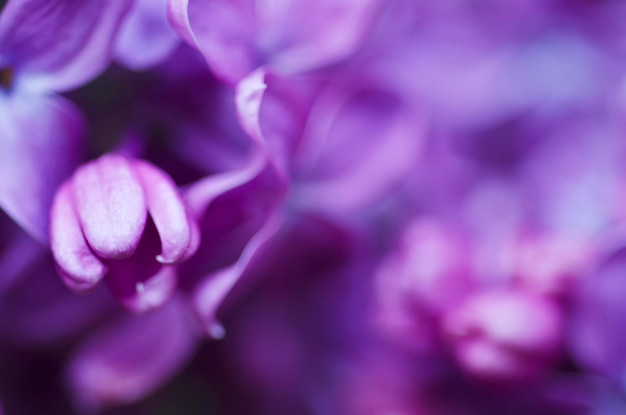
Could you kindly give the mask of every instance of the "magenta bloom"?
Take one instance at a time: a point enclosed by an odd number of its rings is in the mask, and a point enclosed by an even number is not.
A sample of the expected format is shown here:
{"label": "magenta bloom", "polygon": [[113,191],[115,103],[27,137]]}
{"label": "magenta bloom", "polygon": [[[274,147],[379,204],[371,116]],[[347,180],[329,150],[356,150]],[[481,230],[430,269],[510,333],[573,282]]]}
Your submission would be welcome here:
{"label": "magenta bloom", "polygon": [[183,201],[173,181],[163,171],[144,161],[130,159],[115,155],[106,155],[81,167],[67,180],[56,194],[51,214],[51,241],[53,253],[66,284],[76,290],[89,289],[106,276],[113,291],[123,304],[131,309],[139,311],[159,306],[168,299],[176,284],[176,272],[170,265],[183,261],[195,251],[198,242],[196,226],[188,214]]}

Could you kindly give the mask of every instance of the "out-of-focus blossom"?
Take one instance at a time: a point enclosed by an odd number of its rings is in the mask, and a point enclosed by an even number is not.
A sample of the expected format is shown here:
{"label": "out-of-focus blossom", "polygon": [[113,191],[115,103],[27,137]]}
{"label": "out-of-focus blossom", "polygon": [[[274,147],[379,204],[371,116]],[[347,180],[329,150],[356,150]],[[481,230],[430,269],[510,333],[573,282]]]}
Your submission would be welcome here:
{"label": "out-of-focus blossom", "polygon": [[147,314],[137,315],[123,315],[112,321],[79,344],[72,356],[67,371],[67,380],[77,406],[87,410],[98,410],[110,406],[133,402],[138,400],[153,392],[183,367],[189,360],[196,348],[197,342],[197,331],[186,304],[180,299],[174,299],[163,307]]}
{"label": "out-of-focus blossom", "polygon": [[[243,125],[250,134],[266,141],[277,166],[290,181],[293,204],[314,210],[318,209],[333,213],[360,210],[377,202],[398,187],[420,157],[425,125],[421,113],[393,84],[385,82],[385,73],[351,70],[336,75],[320,86],[313,80],[282,77],[262,69],[254,73],[238,85],[239,109]],[[352,153],[348,161],[341,155]]]}
{"label": "out-of-focus blossom", "polygon": [[562,319],[559,307],[548,299],[521,291],[501,291],[495,290],[484,292],[472,297],[444,317],[444,330],[454,344],[453,347],[461,366],[470,373],[489,380],[516,379],[535,376],[543,371],[558,356],[562,335]]}
{"label": "out-of-focus blossom", "polygon": [[116,40],[115,49],[115,59],[132,70],[144,70],[161,62],[171,55],[179,44],[180,40],[168,23],[167,18],[167,0],[135,0],[131,9],[125,18]]}
{"label": "out-of-focus blossom", "polygon": [[132,160],[118,155],[106,155],[79,168],[69,181],[64,183],[56,195],[51,215],[51,239],[52,249],[64,281],[73,289],[82,290],[91,288],[106,276],[111,289],[124,305],[131,309],[141,311],[160,306],[170,297],[176,286],[176,270],[170,265],[183,261],[195,252],[199,239],[198,231],[174,183],[163,171],[142,160]]}
{"label": "out-of-focus blossom", "polygon": [[314,3],[288,0],[284,1],[218,0],[170,0],[169,6],[170,16],[174,26],[185,40],[200,50],[217,76],[234,84],[261,66],[268,65],[283,73],[296,73],[332,64],[354,52],[367,34],[381,2],[377,0],[318,1]]}

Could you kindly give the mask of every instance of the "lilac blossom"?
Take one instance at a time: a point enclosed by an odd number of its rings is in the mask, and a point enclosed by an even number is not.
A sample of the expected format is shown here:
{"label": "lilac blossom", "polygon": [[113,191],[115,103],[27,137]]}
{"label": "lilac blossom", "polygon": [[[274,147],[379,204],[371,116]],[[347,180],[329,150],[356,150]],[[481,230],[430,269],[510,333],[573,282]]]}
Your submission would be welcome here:
{"label": "lilac blossom", "polygon": [[4,413],[99,413],[115,415],[164,412],[291,414],[618,414],[626,410],[624,314],[624,178],[626,122],[626,8],[621,1],[360,0],[9,0],[0,8],[0,311],[0,396]]}
{"label": "lilac blossom", "polygon": [[172,294],[176,286],[176,270],[170,265],[183,261],[195,252],[198,242],[198,231],[173,181],[162,171],[149,163],[139,160],[132,160],[116,155],[106,155],[79,168],[71,178],[61,186],[55,198],[51,213],[51,240],[52,250],[65,283],[72,288],[79,291],[91,288],[106,276],[109,286],[124,305],[133,310],[142,311],[162,305]]}

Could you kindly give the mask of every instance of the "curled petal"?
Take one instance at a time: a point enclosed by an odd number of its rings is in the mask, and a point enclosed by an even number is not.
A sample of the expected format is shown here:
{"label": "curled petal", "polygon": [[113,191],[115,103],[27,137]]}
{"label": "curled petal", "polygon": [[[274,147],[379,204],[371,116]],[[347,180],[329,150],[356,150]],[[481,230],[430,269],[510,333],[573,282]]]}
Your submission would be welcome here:
{"label": "curled petal", "polygon": [[66,284],[71,288],[77,290],[89,289],[99,282],[104,276],[107,271],[107,267],[93,254],[84,237],[80,226],[78,216],[75,210],[71,186],[71,181],[63,185],[56,195],[51,212],[51,227],[50,236],[52,252]]}
{"label": "curled petal", "polygon": [[169,0],[167,6],[168,19],[171,25],[185,41],[192,45],[196,46],[196,40],[189,22],[188,7],[189,0]]}
{"label": "curled petal", "polygon": [[99,159],[80,168],[75,175],[73,188],[76,207],[85,236],[90,245],[99,256],[109,259],[121,259],[130,256],[136,249],[145,226],[147,214],[143,190],[138,177],[126,158],[114,155],[105,155]]}
{"label": "curled petal", "polygon": [[157,260],[164,264],[170,264],[181,260],[186,253],[191,241],[192,232],[185,206],[176,186],[172,179],[159,169],[146,162],[138,161],[133,165],[143,185],[147,207],[159,233],[162,249],[161,254],[157,256]]}
{"label": "curled petal", "polygon": [[79,345],[71,360],[67,374],[68,383],[78,405],[87,410],[95,411],[108,406],[131,403],[147,396],[164,383],[185,365],[195,350],[196,342],[195,332],[188,310],[182,301],[172,301],[166,306],[148,314],[136,315],[124,315]]}
{"label": "curled petal", "polygon": [[112,41],[119,25],[131,2],[125,0],[13,0],[8,2],[0,17],[0,66],[12,67],[21,73],[27,73],[37,77],[44,88],[58,91],[71,89],[85,83],[97,75],[108,65]]}
{"label": "curled petal", "polygon": [[203,281],[196,289],[193,300],[197,311],[202,319],[206,333],[213,338],[217,339],[222,338],[225,334],[223,327],[217,319],[217,312],[224,299],[228,294],[240,278],[256,255],[259,250],[263,248],[269,239],[278,231],[282,218],[280,210],[275,210],[269,213],[268,219],[255,235],[249,241],[238,260],[232,265],[226,268],[210,274]]}
{"label": "curled petal", "polygon": [[257,60],[253,48],[255,23],[253,10],[251,9],[252,1],[245,4],[235,4],[235,2],[219,0],[202,1],[186,0],[170,0],[169,8],[170,18],[175,29],[189,42],[200,49],[208,63],[217,76],[232,83],[237,82],[258,66]]}

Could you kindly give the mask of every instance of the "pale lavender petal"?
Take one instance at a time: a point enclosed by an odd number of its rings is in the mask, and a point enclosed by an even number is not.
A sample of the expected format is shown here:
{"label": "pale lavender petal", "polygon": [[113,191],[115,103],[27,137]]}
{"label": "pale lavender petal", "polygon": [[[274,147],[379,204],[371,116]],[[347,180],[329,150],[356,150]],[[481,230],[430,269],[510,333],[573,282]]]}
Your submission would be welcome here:
{"label": "pale lavender petal", "polygon": [[165,264],[170,264],[179,261],[187,254],[191,239],[191,229],[184,203],[174,182],[167,174],[150,164],[142,161],[136,161],[133,167],[139,176],[143,186],[147,207],[159,233],[162,249],[162,253],[156,257],[158,261]]}
{"label": "pale lavender petal", "polygon": [[253,2],[246,0],[242,2],[236,2],[225,0],[196,1],[192,0],[171,0],[169,6],[170,18],[176,30],[191,43],[198,47],[217,76],[230,82],[235,83],[259,66],[253,45],[255,32],[255,25],[253,6]]}
{"label": "pale lavender petal", "polygon": [[243,129],[249,136],[257,146],[260,157],[266,157],[269,164],[274,168],[280,179],[286,182],[288,166],[283,142],[269,143],[264,135],[261,124],[260,113],[268,86],[265,80],[268,73],[267,68],[260,68],[253,72],[239,83],[236,88],[235,99],[239,121]]}
{"label": "pale lavender petal", "polygon": [[122,156],[106,155],[95,161],[80,167],[75,175],[73,188],[76,207],[85,236],[90,245],[99,256],[110,259],[119,259],[128,257],[136,250],[145,226],[147,215],[146,203],[140,180],[129,161]]}
{"label": "pale lavender petal", "polygon": [[49,213],[55,191],[58,187],[71,173],[77,165],[82,149],[82,142],[84,126],[82,117],[73,105],[61,97],[34,97],[17,95],[5,99],[0,97],[0,160],[3,172],[0,176],[0,207],[34,238],[42,243],[47,243],[49,228]]}
{"label": "pale lavender petal", "polygon": [[195,36],[190,25],[188,9],[189,5],[189,0],[169,0],[167,6],[167,13],[169,22],[175,31],[190,45],[197,46]]}
{"label": "pale lavender petal", "polygon": [[244,79],[237,85],[235,99],[239,120],[242,127],[247,134],[257,143],[261,145],[265,142],[262,135],[259,119],[259,114],[260,108],[267,86],[265,79],[268,71],[264,68],[259,68]]}
{"label": "pale lavender petal", "polygon": [[51,211],[51,220],[50,239],[52,252],[59,267],[64,280],[69,287],[76,290],[82,290],[92,288],[103,278],[107,271],[107,267],[94,255],[86,241],[80,226],[78,215],[75,209],[72,188],[72,181],[64,184],[57,193]]}
{"label": "pale lavender petal", "polygon": [[81,85],[95,77],[109,64],[113,38],[124,15],[131,4],[130,0],[10,0],[3,10],[0,19],[0,66],[7,66],[14,69],[20,76],[29,75],[29,87],[33,87],[35,83],[44,88],[58,91],[71,89]]}
{"label": "pale lavender petal", "polygon": [[169,25],[167,15],[167,0],[135,0],[133,7],[126,17],[117,38],[115,50],[116,60],[132,70],[140,71],[152,67],[164,60],[173,52],[180,42],[180,39]]}
{"label": "pale lavender petal", "polygon": [[86,410],[97,410],[110,406],[131,403],[146,397],[177,373],[189,360],[196,348],[195,330],[185,303],[177,299],[166,306],[147,314],[137,315],[124,315],[99,331],[79,345],[72,358],[67,371],[67,379],[77,405]]}

